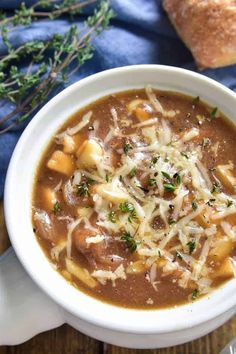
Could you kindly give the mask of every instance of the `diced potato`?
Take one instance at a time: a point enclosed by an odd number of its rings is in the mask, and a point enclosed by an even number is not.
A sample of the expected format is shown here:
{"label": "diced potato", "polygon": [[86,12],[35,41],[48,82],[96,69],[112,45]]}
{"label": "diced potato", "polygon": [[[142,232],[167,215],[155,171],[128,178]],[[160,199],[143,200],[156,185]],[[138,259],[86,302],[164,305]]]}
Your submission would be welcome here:
{"label": "diced potato", "polygon": [[135,114],[139,121],[143,121],[146,120],[150,117],[150,113],[145,109],[145,105],[144,107],[137,107],[135,110]]}
{"label": "diced potato", "polygon": [[72,158],[70,156],[59,150],[55,150],[47,163],[47,167],[50,169],[55,171],[66,175],[69,176],[73,173],[74,169],[74,162]]}
{"label": "diced potato", "polygon": [[158,258],[156,262],[157,266],[160,268],[164,267],[165,266],[167,261],[163,258]]}
{"label": "diced potato", "polygon": [[70,154],[71,153],[73,153],[78,150],[79,144],[82,142],[83,136],[79,133],[72,136],[68,135],[65,135],[62,141],[63,148],[63,152]]}
{"label": "diced potato", "polygon": [[209,227],[211,223],[210,222],[208,216],[208,215],[203,212],[203,213],[198,215],[195,217],[195,221],[201,226],[204,228],[205,228]]}
{"label": "diced potato", "polygon": [[236,185],[236,179],[234,175],[232,173],[233,165],[231,162],[230,164],[224,165],[218,165],[216,168],[215,174],[217,177],[225,187],[230,189],[232,192],[235,191]]}
{"label": "diced potato", "polygon": [[66,258],[66,267],[68,272],[73,275],[86,285],[91,288],[95,288],[98,284],[96,280],[91,276],[87,270],[81,267],[69,258]]}
{"label": "diced potato", "polygon": [[229,257],[227,258],[226,258],[220,266],[220,267],[215,270],[212,274],[211,277],[214,279],[220,278],[221,279],[229,279],[235,276],[235,271],[232,262],[232,261]]}
{"label": "diced potato", "polygon": [[92,208],[86,207],[78,207],[77,209],[77,213],[79,217],[85,217],[89,218],[90,217],[92,212],[93,212]]}
{"label": "diced potato", "polygon": [[136,261],[131,264],[130,263],[126,270],[128,274],[137,274],[142,273],[146,271],[147,267],[144,261],[140,260]]}
{"label": "diced potato", "polygon": [[46,210],[49,211],[53,210],[53,208],[55,204],[57,201],[56,194],[54,190],[49,187],[42,187],[41,192],[42,193],[42,197],[44,204]]}
{"label": "diced potato", "polygon": [[72,276],[71,275],[68,271],[63,269],[61,272],[61,273],[63,276],[64,277],[68,280],[72,280]]}
{"label": "diced potato", "polygon": [[127,108],[130,113],[135,112],[135,114],[139,121],[143,121],[148,119],[152,110],[150,106],[149,104],[148,106],[148,101],[141,99],[134,99],[136,100],[132,100],[128,105]]}
{"label": "diced potato", "polygon": [[227,257],[228,257],[233,248],[233,241],[225,237],[224,238],[217,240],[216,243],[213,248],[212,247],[209,253],[209,256],[216,261],[221,261]]}
{"label": "diced potato", "polygon": [[96,162],[98,162],[99,156],[100,158],[103,154],[103,150],[99,143],[92,139],[84,141],[84,142],[77,151],[76,154],[77,158],[77,166],[79,167],[92,168],[96,168]]}
{"label": "diced potato", "polygon": [[118,187],[114,186],[114,187],[110,184],[106,183],[108,184],[100,184],[94,187],[93,191],[98,194],[103,198],[115,204],[118,204],[126,201],[129,199],[129,195]]}

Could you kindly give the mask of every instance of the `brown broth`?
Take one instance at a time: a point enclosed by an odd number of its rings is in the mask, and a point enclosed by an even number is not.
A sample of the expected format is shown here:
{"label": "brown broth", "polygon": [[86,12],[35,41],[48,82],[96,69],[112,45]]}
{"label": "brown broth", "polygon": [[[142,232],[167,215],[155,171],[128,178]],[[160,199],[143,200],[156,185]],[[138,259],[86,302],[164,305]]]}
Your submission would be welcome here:
{"label": "brown broth", "polygon": [[[179,93],[155,91],[156,96],[167,111],[176,109],[180,112],[175,117],[167,119],[172,131],[179,135],[193,128],[199,129],[200,134],[194,141],[195,146],[201,145],[203,155],[202,162],[209,171],[209,176],[212,182],[215,180],[214,172],[209,170],[220,164],[227,164],[230,159],[234,166],[233,174],[235,175],[236,157],[234,153],[236,132],[234,126],[221,114],[216,118],[210,119],[212,108],[201,102],[193,105],[193,99]],[[163,277],[159,268],[156,275],[157,286],[157,292],[148,280],[147,271],[137,275],[128,275],[126,280],[117,279],[115,287],[109,280],[104,286],[100,284],[92,290],[72,275],[70,282],[84,292],[101,300],[120,306],[134,308],[160,308],[179,305],[191,300],[194,287],[182,288],[171,274]],[[52,259],[50,252],[53,246],[60,240],[65,240],[67,236],[67,220],[58,220],[58,216],[63,217],[77,218],[76,207],[81,206],[88,206],[91,201],[87,198],[80,198],[75,206],[70,205],[64,200],[62,186],[57,192],[57,199],[61,209],[57,214],[45,207],[45,199],[41,187],[55,188],[61,180],[61,186],[69,179],[62,174],[51,170],[45,165],[54,151],[62,149],[62,145],[58,145],[55,139],[52,139],[41,160],[36,173],[32,202],[34,208],[46,210],[55,228],[54,233],[56,235],[54,241],[46,240],[33,220],[34,229],[40,245],[50,261],[56,264],[58,271],[62,272],[65,267],[64,257],[67,250],[62,251],[58,261]],[[93,126],[95,119],[101,122],[95,136],[102,142],[114,124],[110,111],[114,106],[120,121],[127,116],[127,104],[134,99],[148,99],[144,90],[133,90],[104,97],[72,115],[60,129],[59,132],[63,132],[66,128],[75,126],[86,112],[92,109],[93,115],[89,127]],[[72,250],[72,258],[76,263],[92,272],[96,267],[89,262],[86,256],[73,245]],[[123,244],[110,246],[118,248],[118,254],[125,258],[125,267],[131,261],[137,260],[136,254],[129,251]],[[123,148],[125,138],[116,138],[109,146],[114,152],[114,165],[118,165],[121,160],[117,151]],[[84,140],[89,138],[91,131],[86,126],[82,131]],[[224,220],[236,225],[235,213]],[[214,279],[213,287],[223,284],[226,279]],[[212,146],[219,142],[217,157],[212,153]],[[129,127],[123,127],[122,134],[130,134],[134,130]],[[128,118],[132,120],[135,125],[139,122],[133,113]],[[204,137],[210,139],[210,144],[202,147]],[[203,116],[207,118],[201,125],[196,116]],[[222,191],[232,196],[228,188],[222,184]],[[236,257],[235,242],[230,255]],[[96,217],[92,218],[91,224],[96,227]],[[219,267],[220,263],[214,262],[212,269]],[[199,257],[201,246],[196,252],[194,257]],[[176,242],[174,238],[172,245],[176,246]],[[149,118],[156,116],[153,112]],[[137,131],[138,135],[140,131],[138,127]],[[167,199],[172,197],[166,195]],[[72,159],[76,159],[74,154]]]}

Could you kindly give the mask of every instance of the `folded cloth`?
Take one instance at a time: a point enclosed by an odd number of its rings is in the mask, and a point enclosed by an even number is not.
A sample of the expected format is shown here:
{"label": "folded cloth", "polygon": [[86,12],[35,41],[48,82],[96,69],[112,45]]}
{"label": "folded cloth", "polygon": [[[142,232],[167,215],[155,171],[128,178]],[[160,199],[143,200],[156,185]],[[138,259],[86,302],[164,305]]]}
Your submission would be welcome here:
{"label": "folded cloth", "polygon": [[[102,33],[94,42],[95,52],[93,59],[88,62],[77,72],[72,76],[67,84],[68,85],[82,78],[102,70],[126,65],[139,64],[160,64],[177,66],[196,71],[197,69],[190,53],[178,37],[168,20],[162,8],[162,0],[110,0],[111,6],[116,13],[116,18],[112,20],[112,27],[108,30]],[[67,19],[58,19],[53,21],[44,20],[32,24],[26,28],[18,30],[11,38],[12,44],[17,47],[21,44],[34,39],[44,40],[50,37],[55,33],[63,33],[68,29],[71,24]],[[26,124],[20,125],[13,130],[3,135],[0,135],[0,199],[2,196],[5,177],[8,164],[14,148]],[[212,70],[206,70],[202,72],[204,74],[219,81],[233,90],[236,90],[236,66]],[[0,8],[10,10],[20,5],[21,1],[17,0],[0,0]],[[11,107],[7,105],[1,108],[0,117],[4,116],[8,112]],[[81,16],[74,17],[74,23],[79,26],[83,20]],[[0,43],[0,56],[5,52],[5,48],[1,40]],[[33,0],[29,0],[24,2],[29,5]],[[22,62],[20,67],[24,68],[24,62]]]}

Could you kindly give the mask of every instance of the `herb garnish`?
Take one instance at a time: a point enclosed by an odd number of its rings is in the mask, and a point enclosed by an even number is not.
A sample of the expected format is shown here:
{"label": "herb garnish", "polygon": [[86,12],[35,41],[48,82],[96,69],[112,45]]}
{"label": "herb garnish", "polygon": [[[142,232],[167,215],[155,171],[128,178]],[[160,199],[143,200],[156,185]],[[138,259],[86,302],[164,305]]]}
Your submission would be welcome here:
{"label": "herb garnish", "polygon": [[56,201],[53,206],[53,213],[55,214],[61,210],[61,209],[60,205],[58,201]]}
{"label": "herb garnish", "polygon": [[221,187],[219,183],[220,182],[214,182],[213,185],[211,192],[212,193],[220,193],[221,191]]}
{"label": "herb garnish", "polygon": [[105,179],[107,183],[110,181],[109,175],[107,174],[106,173]]}
{"label": "herb garnish", "polygon": [[132,169],[129,174],[129,177],[132,178],[137,174],[137,168],[135,167],[133,168]]}
{"label": "herb garnish", "polygon": [[133,212],[131,211],[135,210],[134,205],[132,203],[125,201],[127,202],[120,203],[119,208],[123,213],[129,212]]}
{"label": "herb garnish", "polygon": [[227,206],[228,208],[232,206],[233,205],[233,201],[231,200],[227,200]]}
{"label": "herb garnish", "polygon": [[173,177],[176,181],[176,184],[179,185],[181,184],[182,180],[182,178],[180,174],[179,173],[175,173],[173,176]]}
{"label": "herb garnish", "polygon": [[79,183],[81,184],[76,185],[77,191],[77,195],[80,196],[86,197],[90,197],[90,194],[89,189],[90,185],[95,181],[90,178],[87,178],[86,181]]}
{"label": "herb garnish", "polygon": [[179,260],[183,260],[183,258],[181,254],[177,251],[176,252],[176,258],[181,259]]}
{"label": "herb garnish", "polygon": [[188,242],[187,245],[189,249],[189,254],[192,254],[194,251],[196,247],[196,242],[193,240],[192,240]]}
{"label": "herb garnish", "polygon": [[210,114],[210,118],[213,119],[217,118],[216,117],[216,116],[218,109],[216,106],[215,109],[214,107]]}
{"label": "herb garnish", "polygon": [[112,223],[116,223],[116,215],[115,211],[110,211],[108,214],[108,220],[112,222]]}
{"label": "herb garnish", "polygon": [[168,180],[171,180],[171,178],[169,174],[163,171],[161,171],[161,172],[163,176],[164,177]]}
{"label": "herb garnish", "polygon": [[176,187],[182,182],[182,178],[180,174],[179,173],[175,173],[172,178],[167,172],[161,171],[162,175],[166,181],[167,183],[164,184],[164,187],[165,191],[170,192],[171,192],[175,191]]}
{"label": "herb garnish", "polygon": [[170,225],[172,225],[176,223],[176,220],[172,219],[174,218],[169,218],[168,223]]}
{"label": "herb garnish", "polygon": [[192,204],[192,209],[195,210],[198,208],[198,205],[195,199],[194,201],[193,199]]}
{"label": "herb garnish", "polygon": [[133,236],[131,236],[130,232],[123,232],[125,233],[121,236],[121,240],[123,240],[126,244],[127,247],[132,253],[136,251],[138,243],[135,240]]}
{"label": "herb garnish", "polygon": [[192,103],[194,106],[200,102],[200,97],[198,96],[194,98],[193,97]]}
{"label": "herb garnish", "polygon": [[156,187],[157,186],[157,182],[155,178],[149,178],[148,183],[149,186],[152,187]]}
{"label": "herb garnish", "polygon": [[199,295],[199,291],[196,289],[194,290],[193,291],[191,296],[192,300],[196,300]]}
{"label": "herb garnish", "polygon": [[187,153],[183,152],[181,152],[182,157],[183,156],[187,159],[189,159],[189,155]]}
{"label": "herb garnish", "polygon": [[213,203],[217,200],[213,198],[210,199],[205,203],[211,207],[213,207],[213,206],[212,202]]}
{"label": "herb garnish", "polygon": [[131,224],[134,218],[135,220],[137,217],[136,211],[134,205],[131,203],[126,201],[126,202],[121,203],[119,206],[120,211],[123,213],[129,213],[128,220]]}
{"label": "herb garnish", "polygon": [[127,155],[129,151],[129,150],[133,149],[132,145],[128,144],[130,143],[125,143],[123,149],[124,153]]}
{"label": "herb garnish", "polygon": [[171,183],[168,183],[163,185],[165,190],[165,191],[170,192],[174,192],[176,188],[176,186],[175,185]]}
{"label": "herb garnish", "polygon": [[157,157],[153,157],[151,161],[151,167],[156,164],[159,158],[159,156]]}

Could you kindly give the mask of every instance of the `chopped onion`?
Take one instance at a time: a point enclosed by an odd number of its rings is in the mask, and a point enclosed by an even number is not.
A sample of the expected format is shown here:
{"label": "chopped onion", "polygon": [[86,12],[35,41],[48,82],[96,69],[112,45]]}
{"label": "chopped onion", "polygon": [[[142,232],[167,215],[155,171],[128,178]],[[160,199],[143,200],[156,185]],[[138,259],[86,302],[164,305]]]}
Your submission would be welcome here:
{"label": "chopped onion", "polygon": [[83,116],[81,121],[75,126],[71,128],[69,128],[66,130],[67,134],[72,135],[74,135],[84,128],[90,121],[92,115],[92,111],[87,112],[84,116]]}
{"label": "chopped onion", "polygon": [[62,180],[60,180],[58,184],[54,187],[54,191],[57,192],[60,190],[62,184]]}
{"label": "chopped onion", "polygon": [[77,201],[77,198],[75,194],[75,190],[74,187],[71,182],[71,179],[70,179],[64,184],[63,191],[63,195],[65,200],[67,204],[71,205],[75,205]]}
{"label": "chopped onion", "polygon": [[47,212],[43,210],[39,209],[36,209],[36,210],[33,217],[37,227],[40,231],[40,235],[45,239],[50,241],[53,242],[54,238],[53,226],[50,218]]}
{"label": "chopped onion", "polygon": [[67,243],[67,247],[66,245],[67,250],[67,254],[68,258],[71,258],[72,244],[72,234],[75,229],[81,222],[81,218],[79,219],[78,219],[74,221],[70,224],[68,226]]}
{"label": "chopped onion", "polygon": [[73,176],[72,183],[73,186],[79,185],[81,181],[81,173],[78,169],[77,171],[75,171]]}
{"label": "chopped onion", "polygon": [[204,165],[203,165],[201,161],[197,161],[197,166],[203,177],[205,181],[208,188],[210,189],[212,188],[212,184],[210,178],[209,178],[207,170]]}
{"label": "chopped onion", "polygon": [[61,242],[55,246],[50,250],[50,254],[53,260],[54,259],[58,261],[60,254],[66,247],[66,241],[63,241]]}

